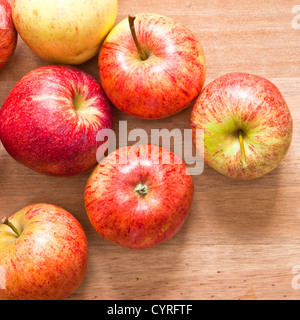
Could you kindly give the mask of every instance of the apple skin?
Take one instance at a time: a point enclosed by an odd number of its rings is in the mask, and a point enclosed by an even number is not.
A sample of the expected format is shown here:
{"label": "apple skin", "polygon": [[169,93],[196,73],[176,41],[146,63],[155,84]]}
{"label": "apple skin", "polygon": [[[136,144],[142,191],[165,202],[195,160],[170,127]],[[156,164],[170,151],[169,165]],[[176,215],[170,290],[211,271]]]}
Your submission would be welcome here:
{"label": "apple skin", "polygon": [[79,222],[68,212],[58,206],[40,203],[28,206],[14,214],[9,219],[21,233],[20,238],[15,234],[10,227],[4,224],[0,225],[0,266],[5,269],[5,278],[6,288],[0,291],[0,299],[7,300],[63,300],[76,290],[83,280],[86,273],[88,262],[88,246],[86,236]]}
{"label": "apple skin", "polygon": [[[160,147],[152,145],[144,145],[121,148],[110,154],[95,168],[87,183],[85,191],[85,205],[88,216],[95,230],[104,238],[120,246],[131,249],[146,249],[157,245],[169,239],[180,229],[187,217],[192,204],[194,189],[193,182],[183,162],[179,163],[179,158],[173,153]],[[141,196],[134,190],[141,184],[148,187],[147,195]],[[113,160],[127,154],[127,161],[121,162]],[[163,164],[163,159],[170,159],[169,164]]]}
{"label": "apple skin", "polygon": [[70,0],[66,1],[56,0],[36,0],[32,1],[24,0],[12,0],[13,19],[17,30],[24,41],[37,55],[48,62],[77,65],[85,62],[98,54],[101,45],[105,37],[113,26],[117,17],[118,5],[118,0]]}
{"label": "apple skin", "polygon": [[30,72],[19,81],[9,95],[0,111],[0,138],[8,153],[15,159],[26,166],[40,173],[55,176],[70,176],[78,174],[94,166],[97,162],[96,156],[97,150],[104,142],[97,142],[96,137],[99,130],[104,129],[113,129],[113,117],[111,105],[97,81],[90,75],[74,67],[58,65],[40,67]]}
{"label": "apple skin", "polygon": [[9,60],[14,53],[17,45],[18,36],[17,32],[13,23],[11,7],[7,0],[0,0],[0,68],[2,68]]}
{"label": "apple skin", "polygon": [[138,40],[141,46],[150,55],[144,62],[140,57],[130,30],[128,19],[123,20],[111,31],[102,46],[99,55],[99,72],[101,84],[108,97],[116,107],[128,114],[139,118],[150,119],[156,119],[168,117],[188,107],[199,94],[204,84],[206,75],[206,68],[204,54],[200,43],[189,29],[170,18],[154,14],[136,14],[135,27]]}
{"label": "apple skin", "polygon": [[[280,91],[272,82],[259,76],[243,73],[229,73],[218,78],[206,86],[195,103],[190,118],[190,126],[193,131],[193,143],[202,154],[202,146],[196,140],[196,129],[204,129],[204,159],[207,164],[222,174],[229,177],[244,180],[258,178],[270,172],[278,166],[286,154],[291,144],[293,129],[293,123],[290,111]],[[243,133],[246,157],[248,166],[243,169],[241,162],[241,147],[238,136],[240,129]]]}

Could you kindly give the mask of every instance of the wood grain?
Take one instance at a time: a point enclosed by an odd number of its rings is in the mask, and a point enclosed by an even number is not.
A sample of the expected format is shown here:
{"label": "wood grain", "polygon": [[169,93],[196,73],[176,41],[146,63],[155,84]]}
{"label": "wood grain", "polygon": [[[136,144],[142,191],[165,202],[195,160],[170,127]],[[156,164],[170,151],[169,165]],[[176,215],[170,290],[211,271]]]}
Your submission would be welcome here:
{"label": "wood grain", "polygon": [[[292,21],[295,15],[291,12],[296,1],[284,0],[249,1],[243,0],[157,0],[139,1],[119,0],[118,22],[125,18],[128,13],[151,12],[169,16],[186,25],[195,33],[203,45],[207,62],[207,83],[226,72],[239,71],[252,73],[268,78],[279,87],[291,110],[294,121],[294,137],[289,153],[278,168],[264,177],[251,182],[240,182],[229,179],[206,167],[202,175],[193,177],[195,185],[195,199],[188,219],[178,234],[166,243],[145,251],[132,251],[117,247],[102,239],[91,226],[84,209],[83,192],[90,171],[72,178],[54,178],[40,175],[26,168],[12,159],[1,146],[0,153],[0,217],[8,216],[27,205],[39,202],[47,202],[61,206],[72,213],[82,223],[88,237],[90,258],[86,278],[80,287],[69,299],[263,299],[300,299],[300,291],[292,288],[293,267],[300,264],[300,109],[300,29],[292,29]],[[33,69],[47,64],[30,51],[20,38],[17,49],[12,59],[0,72],[0,105],[4,102],[9,92],[21,77]],[[130,117],[115,110],[116,131],[120,120],[128,120],[128,130],[142,128],[149,132],[153,128],[188,128],[190,108],[169,119],[151,122]],[[97,71],[97,57],[79,67],[99,79]]]}

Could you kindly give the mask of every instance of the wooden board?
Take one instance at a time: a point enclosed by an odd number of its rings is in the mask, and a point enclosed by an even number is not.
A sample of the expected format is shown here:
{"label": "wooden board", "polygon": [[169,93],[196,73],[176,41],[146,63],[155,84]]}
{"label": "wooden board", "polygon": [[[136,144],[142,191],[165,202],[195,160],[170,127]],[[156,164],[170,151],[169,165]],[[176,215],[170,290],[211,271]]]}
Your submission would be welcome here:
{"label": "wooden board", "polygon": [[[188,219],[178,234],[166,243],[145,251],[132,251],[115,246],[102,239],[91,226],[84,209],[83,194],[89,172],[70,178],[52,178],[35,173],[13,160],[1,146],[0,153],[0,217],[10,215],[25,206],[33,203],[46,202],[61,206],[70,212],[80,221],[88,236],[90,259],[86,277],[80,288],[68,299],[300,299],[298,276],[300,269],[300,232],[300,31],[297,27],[296,13],[291,12],[296,1],[286,0],[247,1],[243,0],[155,0],[141,1],[119,0],[118,22],[125,18],[128,13],[151,12],[169,16],[186,25],[197,35],[203,45],[207,62],[207,84],[215,78],[228,72],[237,71],[249,72],[268,78],[279,87],[291,110],[294,121],[294,137],[289,153],[278,168],[264,177],[251,182],[240,182],[224,177],[206,166],[202,175],[193,177],[195,185],[195,199]],[[11,61],[0,72],[0,104],[2,105],[9,92],[21,77],[33,69],[48,64],[39,58],[19,39],[17,49]],[[128,130],[142,128],[150,132],[151,128],[188,128],[190,108],[171,118],[152,122],[135,119],[115,110],[116,130],[120,120],[128,120]],[[79,67],[99,80],[97,69],[97,57]]]}

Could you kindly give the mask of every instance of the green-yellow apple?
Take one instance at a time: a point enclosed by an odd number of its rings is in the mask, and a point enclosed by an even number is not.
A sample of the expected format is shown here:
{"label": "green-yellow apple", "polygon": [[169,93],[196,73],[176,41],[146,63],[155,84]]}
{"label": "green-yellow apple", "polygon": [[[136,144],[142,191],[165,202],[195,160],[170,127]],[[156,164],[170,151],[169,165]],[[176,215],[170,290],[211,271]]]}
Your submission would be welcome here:
{"label": "green-yellow apple", "polygon": [[13,23],[11,7],[7,0],[0,0],[0,68],[2,68],[8,61],[11,57],[15,51],[18,37],[17,32]]}
{"label": "green-yellow apple", "polygon": [[16,0],[12,0],[13,19],[17,30],[22,38],[31,49],[38,55],[45,60],[54,63],[72,64],[75,65],[80,64],[94,57],[99,51],[102,42],[107,34],[113,26],[117,17],[118,4],[118,0]]}
{"label": "green-yellow apple", "polygon": [[111,105],[99,84],[92,76],[75,67],[60,65],[50,65],[41,67],[31,71],[20,80],[8,96],[0,111],[0,138],[8,153],[19,162],[40,173],[56,176],[69,176],[77,174],[89,169],[97,163],[96,153],[98,149],[104,142],[97,142],[97,134],[102,129],[112,129],[113,123],[113,117]]}
{"label": "green-yellow apple", "polygon": [[0,227],[0,258],[1,278],[0,299],[11,300],[59,300],[67,298],[70,294],[78,288],[85,276],[88,263],[88,246],[85,234],[79,222],[70,213],[59,207],[52,205],[43,203],[28,206],[14,214],[9,218],[4,218]]}
{"label": "green-yellow apple", "polygon": [[95,169],[88,180],[85,191],[85,205],[90,221],[97,232],[106,239],[120,246],[132,249],[146,249],[159,244],[171,238],[180,229],[187,217],[192,204],[194,188],[192,179],[183,161],[173,153],[166,149],[153,145],[144,145],[121,148],[106,157]]}
{"label": "green-yellow apple", "polygon": [[[232,178],[243,179],[252,179],[260,177],[268,173],[277,167],[287,153],[292,139],[293,123],[290,111],[282,95],[277,87],[268,80],[258,76],[244,73],[230,73],[218,78],[206,86],[198,98],[192,110],[190,121],[195,146],[204,156],[205,162],[222,174]],[[204,151],[202,143],[196,143],[196,129],[204,129]]]}
{"label": "green-yellow apple", "polygon": [[108,97],[116,107],[124,112],[136,117],[148,119],[155,119],[168,117],[188,107],[199,94],[205,82],[206,71],[204,54],[200,43],[192,32],[186,27],[170,18],[154,14],[138,14],[122,21],[111,31],[102,46],[99,55],[99,73],[102,86]]}

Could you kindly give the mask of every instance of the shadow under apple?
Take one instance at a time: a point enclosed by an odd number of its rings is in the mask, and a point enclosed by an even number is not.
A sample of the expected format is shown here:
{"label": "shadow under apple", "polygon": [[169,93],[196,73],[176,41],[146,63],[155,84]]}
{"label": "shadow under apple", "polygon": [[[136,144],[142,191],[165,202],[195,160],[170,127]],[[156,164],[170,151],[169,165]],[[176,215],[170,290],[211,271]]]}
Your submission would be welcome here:
{"label": "shadow under apple", "polygon": [[246,181],[241,181],[228,178],[222,175],[205,165],[205,169],[203,174],[194,178],[195,185],[199,187],[196,190],[196,206],[199,212],[200,220],[198,224],[204,226],[199,228],[199,232],[217,232],[229,232],[234,236],[247,234],[248,237],[252,237],[259,233],[267,233],[270,225],[276,213],[275,209],[277,201],[278,188],[280,184],[280,171],[281,165],[270,173],[258,179]]}
{"label": "shadow under apple", "polygon": [[[142,299],[158,299],[172,295],[172,288],[186,268],[184,256],[184,247],[183,238],[180,231],[173,238],[164,243],[152,248],[144,250],[133,250],[122,248],[110,243],[98,236],[98,240],[95,239],[94,235],[87,240],[93,244],[89,246],[90,258],[88,270],[85,280],[77,291],[73,293],[70,299],[76,299],[76,296],[84,296],[89,299],[109,300],[114,299],[114,300],[123,299],[127,300]],[[94,282],[93,274],[99,274],[97,283]],[[91,295],[90,289],[92,286],[97,295]],[[175,291],[173,295],[178,298],[180,293]],[[101,252],[101,260],[99,260],[99,252]],[[106,288],[105,292],[101,288]]]}

